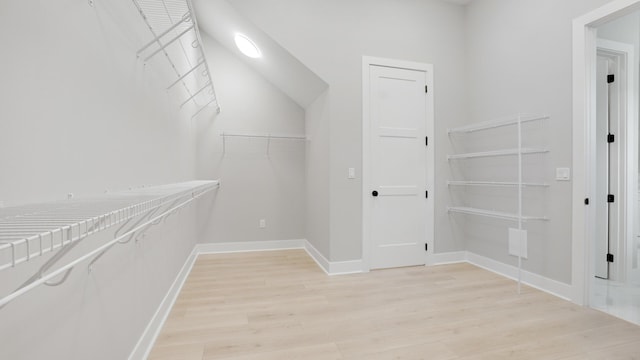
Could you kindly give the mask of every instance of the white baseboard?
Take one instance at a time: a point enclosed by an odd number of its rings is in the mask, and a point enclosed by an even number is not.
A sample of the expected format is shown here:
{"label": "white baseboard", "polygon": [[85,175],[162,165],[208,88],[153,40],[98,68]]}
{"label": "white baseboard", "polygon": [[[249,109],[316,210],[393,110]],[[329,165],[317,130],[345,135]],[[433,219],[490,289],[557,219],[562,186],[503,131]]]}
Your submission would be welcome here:
{"label": "white baseboard", "polygon": [[142,335],[136,344],[128,359],[131,360],[143,360],[147,358],[166,320],[185,282],[194,264],[198,254],[194,248],[166,294],[144,331]]}
{"label": "white baseboard", "polygon": [[325,271],[326,274],[331,276],[336,275],[341,275],[359,273],[363,272],[363,262],[361,259],[348,261],[332,262],[330,261],[321,253],[307,240],[305,240],[305,249],[310,256],[314,259],[321,269]]}
{"label": "white baseboard", "polygon": [[428,266],[433,265],[440,265],[467,262],[467,251],[457,251],[455,252],[450,252],[433,254],[428,258],[427,263]]}
{"label": "white baseboard", "polygon": [[329,261],[307,240],[305,240],[305,250],[309,255],[328,276],[331,270],[331,265]]}
{"label": "white baseboard", "polygon": [[236,252],[263,251],[269,251],[291,249],[301,249],[305,248],[306,239],[295,239],[293,240],[281,240],[263,241],[219,243],[211,243],[197,244],[195,250],[197,254],[233,253]]}
{"label": "white baseboard", "polygon": [[342,275],[359,273],[363,273],[363,260],[352,260],[350,261],[346,261],[330,262],[330,271],[329,275]]}
{"label": "white baseboard", "polygon": [[[572,286],[528,271],[522,270],[521,277],[522,283],[542,291],[546,292],[563,299],[571,301],[572,290]],[[518,279],[518,268],[514,266],[502,263],[492,259],[470,252],[466,252],[467,261],[471,264],[514,280]]]}

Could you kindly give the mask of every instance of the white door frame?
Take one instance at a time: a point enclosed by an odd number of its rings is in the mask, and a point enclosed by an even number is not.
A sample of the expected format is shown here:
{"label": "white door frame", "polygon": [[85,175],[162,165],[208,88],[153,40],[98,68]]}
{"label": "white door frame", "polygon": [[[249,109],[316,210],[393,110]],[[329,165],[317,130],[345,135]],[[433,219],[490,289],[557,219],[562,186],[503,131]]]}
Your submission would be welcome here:
{"label": "white door frame", "polygon": [[[427,216],[425,220],[427,227],[427,236],[435,240],[434,224],[435,172],[435,161],[434,114],[433,65],[407,61],[363,56],[362,65],[362,84],[363,94],[362,103],[363,107],[362,126],[363,149],[362,156],[362,212],[363,216],[362,227],[362,249],[363,271],[368,272],[371,267],[371,249],[372,245],[371,234],[371,198],[370,193],[372,184],[371,179],[371,142],[369,137],[371,120],[370,107],[370,97],[369,92],[370,86],[369,69],[371,65],[420,71],[425,71],[429,88],[427,95],[426,108],[427,119],[426,132],[430,142],[427,148],[427,181],[426,186],[430,193],[427,206]],[[429,248],[425,255],[425,264],[434,250],[434,241],[429,241]]]}
{"label": "white door frame", "polygon": [[584,199],[595,193],[595,183],[592,177],[593,167],[591,162],[592,154],[591,134],[594,129],[596,115],[595,98],[595,66],[597,58],[597,36],[596,27],[602,24],[640,9],[640,0],[618,0],[607,4],[573,21],[573,146],[572,151],[574,178],[572,189],[572,293],[571,300],[578,304],[587,305],[589,297],[589,279],[591,272],[591,247],[594,241],[589,226],[595,222],[595,212],[593,206],[585,206]]}

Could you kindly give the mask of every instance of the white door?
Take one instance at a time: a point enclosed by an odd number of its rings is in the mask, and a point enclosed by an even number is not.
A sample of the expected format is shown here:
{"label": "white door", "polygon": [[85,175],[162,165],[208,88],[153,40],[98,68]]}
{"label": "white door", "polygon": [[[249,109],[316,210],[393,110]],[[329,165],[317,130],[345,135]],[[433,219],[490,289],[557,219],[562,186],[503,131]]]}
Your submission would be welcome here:
{"label": "white door", "polygon": [[624,143],[624,133],[620,125],[621,111],[620,85],[622,81],[617,58],[599,50],[597,60],[596,96],[597,100],[596,107],[597,111],[596,126],[596,192],[594,201],[596,214],[594,260],[594,266],[595,276],[604,279],[621,280],[619,265],[625,260],[620,249],[624,248],[623,229],[624,224],[621,212],[625,204],[624,194],[622,182],[624,175],[620,144]]}
{"label": "white door", "polygon": [[609,264],[606,257],[609,252],[609,229],[610,223],[609,204],[606,199],[609,193],[609,179],[610,175],[609,168],[609,144],[606,139],[609,132],[609,86],[607,82],[607,76],[609,73],[609,60],[599,56],[597,64],[597,72],[596,89],[597,99],[596,142],[596,192],[594,202],[596,217],[595,231],[594,266],[595,276],[600,278],[609,279]]}
{"label": "white door", "polygon": [[365,220],[370,228],[370,268],[374,269],[420,265],[424,265],[426,260],[426,248],[429,219],[428,205],[433,195],[427,187],[428,182],[427,169],[427,148],[434,139],[427,139],[427,120],[428,106],[427,71],[369,65],[369,132],[364,135],[369,137],[370,150],[369,163],[369,194],[370,218]]}

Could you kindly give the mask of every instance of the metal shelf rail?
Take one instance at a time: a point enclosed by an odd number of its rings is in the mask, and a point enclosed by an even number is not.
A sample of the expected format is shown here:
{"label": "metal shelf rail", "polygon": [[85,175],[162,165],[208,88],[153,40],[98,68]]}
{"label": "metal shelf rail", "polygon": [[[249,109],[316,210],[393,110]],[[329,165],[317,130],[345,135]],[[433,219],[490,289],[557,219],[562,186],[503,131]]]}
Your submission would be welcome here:
{"label": "metal shelf rail", "polygon": [[0,300],[0,308],[30,290],[62,274],[66,277],[73,267],[90,258],[94,257],[90,265],[117,243],[127,243],[138,233],[142,232],[190,203],[220,186],[219,181],[193,181],[175,184],[148,187],[113,193],[108,193],[98,197],[77,200],[73,199],[49,203],[13,207],[0,209],[0,270],[8,269],[55,251],[62,252],[89,236],[119,225],[112,240],[47,274],[41,274],[18,289]]}
{"label": "metal shelf rail", "polygon": [[211,105],[215,105],[216,112],[220,113],[220,107],[216,95],[194,10],[191,0],[132,0],[154,38],[146,44],[136,54],[146,63],[159,54],[164,54],[177,79],[167,86],[167,92],[180,83],[188,96],[181,104],[180,108],[191,102],[195,103],[198,109],[191,117],[195,117]]}

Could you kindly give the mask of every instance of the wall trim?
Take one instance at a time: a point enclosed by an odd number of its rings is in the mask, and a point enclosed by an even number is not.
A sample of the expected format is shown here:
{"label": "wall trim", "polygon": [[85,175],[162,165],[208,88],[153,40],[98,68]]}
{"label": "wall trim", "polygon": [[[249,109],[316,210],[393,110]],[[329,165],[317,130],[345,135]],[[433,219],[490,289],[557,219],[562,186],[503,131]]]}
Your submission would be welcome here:
{"label": "wall trim", "polygon": [[187,258],[183,266],[149,322],[129,356],[128,360],[140,360],[147,359],[152,348],[176,300],[198,256],[195,247]]}
{"label": "wall trim", "polygon": [[[522,283],[526,285],[548,293],[565,300],[571,301],[573,290],[572,286],[528,271],[522,270]],[[518,268],[471,252],[466,252],[467,262],[471,264],[511,279],[517,281],[518,275]]]}
{"label": "wall trim", "polygon": [[331,265],[328,259],[325,258],[323,254],[316,249],[308,240],[305,240],[305,245],[304,247],[307,253],[327,275],[330,275],[331,269]]}
{"label": "wall trim", "polygon": [[467,262],[467,251],[455,251],[457,252],[435,253],[428,257],[427,266],[437,265],[441,265]]}
{"label": "wall trim", "polygon": [[337,275],[341,275],[359,273],[363,273],[363,262],[361,259],[355,260],[335,262],[330,261],[307,240],[305,242],[305,249],[307,252],[325,273],[330,276]]}
{"label": "wall trim", "polygon": [[262,251],[270,251],[292,249],[301,249],[305,248],[306,239],[294,239],[292,240],[276,240],[262,241],[240,242],[214,243],[204,243],[196,244],[194,251],[198,254],[234,253],[237,252]]}

